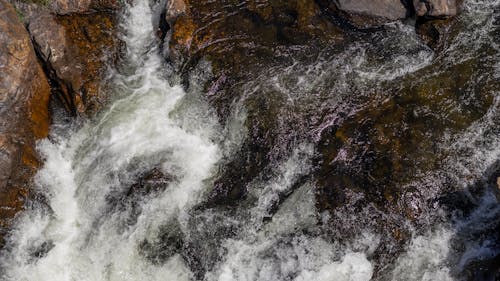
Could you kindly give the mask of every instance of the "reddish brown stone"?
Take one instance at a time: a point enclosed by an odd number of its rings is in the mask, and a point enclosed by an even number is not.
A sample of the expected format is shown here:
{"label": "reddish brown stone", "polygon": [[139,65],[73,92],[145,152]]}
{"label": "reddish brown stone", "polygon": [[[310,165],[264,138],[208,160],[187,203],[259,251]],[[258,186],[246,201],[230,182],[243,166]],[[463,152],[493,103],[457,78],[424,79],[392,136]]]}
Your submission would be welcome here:
{"label": "reddish brown stone", "polygon": [[69,14],[76,13],[80,14],[106,10],[115,10],[119,9],[120,5],[118,0],[53,0],[50,4],[51,11],[60,15],[64,15]]}
{"label": "reddish brown stone", "polygon": [[46,66],[46,70],[50,73],[53,89],[58,95],[67,110],[72,113],[91,113],[100,108],[105,99],[101,88],[107,64],[118,52],[118,41],[116,33],[116,20],[114,14],[106,12],[99,12],[88,14],[54,15],[45,10],[40,10],[30,16],[28,29],[37,47],[40,56]]}
{"label": "reddish brown stone", "polygon": [[29,192],[30,181],[39,163],[37,154],[34,148],[36,139],[43,138],[48,135],[49,122],[48,103],[50,92],[50,88],[42,68],[38,62],[28,34],[12,6],[4,0],[0,0],[0,74],[0,130],[0,241],[15,214],[23,208],[23,203]]}

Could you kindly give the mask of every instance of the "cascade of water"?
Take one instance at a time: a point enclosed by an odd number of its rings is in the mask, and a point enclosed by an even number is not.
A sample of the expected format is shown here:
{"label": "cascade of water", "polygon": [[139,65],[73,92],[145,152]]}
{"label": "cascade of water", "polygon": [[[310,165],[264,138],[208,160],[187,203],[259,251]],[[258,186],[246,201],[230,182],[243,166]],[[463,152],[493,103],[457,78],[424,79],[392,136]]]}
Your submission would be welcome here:
{"label": "cascade of water", "polygon": [[[245,132],[240,111],[223,128],[195,86],[189,91],[168,81],[169,70],[159,52],[153,26],[154,16],[149,1],[137,0],[127,8],[122,22],[123,38],[127,48],[123,65],[114,74],[116,100],[94,120],[71,132],[69,138],[54,135],[51,140],[43,140],[38,146],[46,161],[36,178],[36,188],[47,197],[48,208],[40,204],[29,209],[20,216],[8,242],[8,247],[0,257],[0,279],[7,281],[58,281],[81,280],[87,281],[168,280],[247,281],[254,280],[338,280],[367,281],[373,277],[375,266],[371,258],[380,241],[379,235],[368,230],[348,241],[330,241],[318,225],[322,218],[315,207],[314,181],[307,180],[296,187],[298,179],[312,172],[313,145],[304,143],[297,145],[291,154],[274,169],[271,179],[253,181],[250,196],[257,199],[251,205],[229,210],[217,208],[199,211],[194,207],[203,200],[220,163],[241,141]],[[479,210],[453,228],[447,224],[414,236],[404,254],[399,257],[387,280],[453,280],[453,265],[449,264],[452,241],[457,232],[478,227],[477,223],[495,219],[500,212],[497,202],[487,193]],[[407,49],[416,48],[412,56],[405,56],[406,47],[396,53],[392,64],[372,65],[365,59],[364,45],[354,46],[344,52],[345,61],[339,61],[331,67],[354,76],[358,79],[393,80],[431,64],[435,59],[432,52],[421,45],[405,26],[390,26],[390,31],[410,42]],[[498,157],[498,96],[491,110],[460,137],[452,140],[452,150],[474,151],[473,157],[463,158],[454,154],[445,168],[461,178],[468,174],[480,174]],[[296,85],[299,93],[322,84],[332,76],[324,62],[317,69],[313,67]],[[136,195],[132,187],[137,180],[152,171],[159,171],[162,187]],[[460,267],[475,257],[482,257],[496,250],[487,241],[481,245],[469,244],[464,255],[458,258]],[[457,57],[465,44],[477,47],[479,41],[459,37],[448,50],[449,57]],[[466,9],[483,11],[486,4],[468,0]],[[480,32],[474,35],[488,41],[490,35]],[[290,100],[299,102],[302,97],[288,93]],[[349,64],[341,65],[354,54],[360,55]],[[288,81],[278,79],[272,83],[277,87]],[[407,67],[410,60],[418,60],[414,67]],[[491,7],[498,6],[498,1],[487,1]],[[340,79],[349,80],[350,75]]]}
{"label": "cascade of water", "polygon": [[[2,280],[163,280],[166,275],[171,280],[189,279],[189,272],[178,257],[172,257],[164,267],[147,262],[141,256],[139,244],[151,237],[167,222],[180,220],[186,210],[197,201],[205,186],[204,180],[208,178],[221,154],[214,135],[217,122],[195,97],[191,97],[179,86],[171,86],[165,76],[164,62],[155,46],[155,37],[152,22],[152,14],[148,1],[138,1],[127,9],[123,24],[127,59],[122,72],[115,75],[116,90],[120,97],[94,122],[90,122],[74,133],[69,139],[44,140],[39,147],[46,160],[45,165],[36,178],[38,188],[47,195],[51,212],[36,209],[26,213],[21,219],[13,234],[12,252],[2,258]],[[160,169],[162,173],[173,177],[166,188],[139,203],[140,214],[134,214],[132,208],[119,208],[112,198],[127,192],[135,177],[154,168]],[[192,108],[189,125],[173,117],[181,103],[189,103]],[[127,223],[133,218],[135,224]]]}

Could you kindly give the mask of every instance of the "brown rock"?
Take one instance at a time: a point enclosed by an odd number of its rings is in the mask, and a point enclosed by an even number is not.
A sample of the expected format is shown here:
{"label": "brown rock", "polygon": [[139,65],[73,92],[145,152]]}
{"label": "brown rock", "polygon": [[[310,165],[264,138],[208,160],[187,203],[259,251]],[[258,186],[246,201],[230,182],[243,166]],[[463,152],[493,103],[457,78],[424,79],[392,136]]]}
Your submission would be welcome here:
{"label": "brown rock", "polygon": [[443,38],[446,36],[449,25],[449,20],[420,20],[422,21],[417,21],[416,26],[416,32],[420,37],[427,45],[433,49],[437,49],[441,46],[443,42]]}
{"label": "brown rock", "polygon": [[450,29],[455,21],[454,17],[457,13],[462,1],[449,0],[423,1],[414,0],[414,3],[417,20],[415,28],[417,33],[427,45],[436,50],[442,46],[450,32]]}
{"label": "brown rock", "polygon": [[416,15],[419,17],[444,18],[455,16],[457,13],[457,0],[413,0]]}
{"label": "brown rock", "polygon": [[237,67],[239,60],[256,59],[248,54],[250,49],[271,49],[278,45],[286,45],[311,43],[320,41],[330,43],[339,41],[342,37],[342,33],[321,11],[320,7],[312,0],[300,1],[296,0],[288,1],[275,1],[265,2],[253,0],[234,5],[230,0],[218,1],[175,0],[177,1],[170,1],[167,7],[166,18],[172,32],[170,44],[171,57],[174,61],[198,59],[204,57],[222,68],[229,66]]}
{"label": "brown rock", "polygon": [[185,14],[187,11],[187,6],[184,0],[170,0],[172,1],[168,1],[166,11],[166,18],[167,22],[172,22],[176,20],[179,16]]}
{"label": "brown rock", "polygon": [[384,18],[390,20],[395,20],[403,18],[406,16],[406,9],[400,0],[338,0],[334,1],[338,7],[340,9],[346,12],[360,14],[377,17]]}
{"label": "brown rock", "polygon": [[[344,31],[322,12],[321,7],[313,0],[244,1],[234,6],[234,1],[226,0],[219,1],[179,0],[170,3],[165,14],[171,29],[171,39],[169,43],[170,57],[185,74],[194,68],[199,61],[210,61],[213,75],[206,85],[209,100],[223,121],[228,115],[228,107],[233,99],[237,99],[244,91],[233,87],[257,73],[275,63],[296,59],[300,56],[309,57],[328,46],[335,45],[343,41]],[[273,121],[267,122],[269,118],[274,120],[276,115],[272,115],[281,104],[270,104],[265,99],[256,101],[254,107],[259,110],[251,112],[248,123],[249,135],[237,157],[228,164],[228,168],[215,180],[214,188],[208,195],[208,205],[224,204],[245,198],[246,191],[245,186],[269,164],[268,156],[276,135],[270,132],[274,128]]]}
{"label": "brown rock", "polygon": [[499,202],[500,200],[500,177],[497,177],[496,182],[495,186],[494,184],[493,192]]}
{"label": "brown rock", "polygon": [[91,113],[96,111],[101,105],[105,99],[102,89],[104,73],[109,60],[115,58],[119,48],[119,41],[116,34],[116,17],[113,13],[105,12],[96,12],[88,14],[55,15],[44,9],[39,9],[29,14],[28,29],[32,37],[39,56],[43,61],[54,91],[60,99],[67,111],[73,114],[80,113]]}
{"label": "brown rock", "polygon": [[38,62],[28,34],[12,6],[4,0],[0,0],[0,74],[0,130],[0,241],[15,214],[23,208],[23,202],[29,192],[29,184],[38,164],[38,157],[34,148],[36,139],[47,137],[49,124],[48,102],[50,90],[45,74]]}
{"label": "brown rock", "polygon": [[119,0],[53,0],[50,4],[50,9],[51,11],[60,15],[63,15],[75,13],[88,13],[97,11],[110,10],[116,10],[120,7]]}

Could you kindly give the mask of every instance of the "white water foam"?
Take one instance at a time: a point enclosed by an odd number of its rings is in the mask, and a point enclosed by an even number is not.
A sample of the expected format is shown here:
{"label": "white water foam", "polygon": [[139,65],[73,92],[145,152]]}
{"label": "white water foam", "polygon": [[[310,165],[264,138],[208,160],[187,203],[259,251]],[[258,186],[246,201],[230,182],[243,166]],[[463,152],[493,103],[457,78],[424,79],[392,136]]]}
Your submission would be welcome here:
{"label": "white water foam", "polygon": [[[200,106],[191,111],[190,122],[196,125],[188,127],[172,117],[182,102],[189,99],[194,107],[197,103],[179,86],[171,86],[164,76],[163,61],[154,47],[154,32],[151,20],[152,16],[148,1],[140,1],[129,8],[124,24],[128,63],[126,74],[116,74],[116,84],[121,96],[96,122],[87,124],[68,140],[43,141],[39,146],[46,161],[36,180],[38,188],[47,194],[51,211],[47,212],[37,209],[25,213],[18,223],[10,238],[12,252],[2,257],[2,280],[44,280],[190,280],[191,274],[179,257],[174,255],[164,266],[157,266],[145,260],[140,254],[138,244],[159,231],[158,227],[168,220],[178,220],[187,209],[199,199],[205,186],[204,180],[210,176],[221,155],[218,145],[213,141],[217,121]],[[126,191],[135,176],[158,166],[164,174],[174,175],[175,179],[164,191],[157,194],[147,202],[143,202],[142,211],[135,224],[129,226],[125,223],[130,216],[130,210],[119,212],[110,212],[109,195]],[[33,255],[44,245],[52,249],[39,258]]]}
{"label": "white water foam", "polygon": [[[46,161],[36,179],[38,189],[48,197],[50,211],[42,207],[27,211],[19,219],[9,239],[10,250],[0,257],[0,279],[7,281],[61,281],[198,280],[180,254],[173,254],[160,264],[147,259],[141,249],[143,241],[156,241],[163,231],[162,227],[173,222],[181,225],[182,234],[188,236],[190,230],[187,225],[192,207],[202,199],[220,160],[230,154],[244,138],[242,114],[237,113],[226,128],[220,128],[215,117],[197,93],[186,92],[179,86],[171,86],[165,74],[164,63],[156,48],[151,9],[148,1],[139,1],[130,7],[124,18],[125,42],[127,46],[127,62],[122,71],[116,74],[116,91],[119,97],[95,122],[90,122],[67,139],[54,137],[39,144]],[[371,232],[341,243],[304,230],[314,229],[318,219],[313,183],[308,181],[292,191],[298,179],[310,172],[313,149],[308,145],[301,145],[278,167],[271,180],[252,183],[251,195],[257,199],[247,212],[250,218],[234,237],[224,238],[218,247],[223,249],[213,268],[204,274],[203,279],[209,281],[249,280],[344,281],[367,281],[373,278],[375,267],[370,258],[381,238]],[[391,276],[392,280],[452,280],[449,261],[451,239],[456,234],[454,230],[444,226],[423,235],[415,235],[405,253],[397,261]],[[140,174],[157,167],[164,173],[173,176],[166,189],[136,201],[141,211],[136,218],[130,204],[123,210],[111,204],[113,196],[123,194]],[[376,79],[383,77],[394,79],[428,64],[433,54],[414,41],[414,35],[404,33],[419,51],[409,58],[419,60],[415,68],[407,68],[408,60],[396,58],[396,67],[374,68],[362,59],[352,62],[361,78]],[[487,152],[492,149],[497,158],[498,137],[478,151],[474,172],[480,173],[494,159]],[[469,247],[460,263],[465,264],[472,258],[488,255],[488,245],[483,244]],[[294,191],[283,201],[269,223],[264,224],[263,220],[271,215],[270,210],[282,196]],[[478,122],[490,124],[497,119],[495,111]],[[478,135],[481,125],[467,131],[464,138]],[[322,81],[298,84],[308,90]],[[456,143],[461,148],[464,143],[463,138]],[[221,141],[220,132],[227,137]]]}

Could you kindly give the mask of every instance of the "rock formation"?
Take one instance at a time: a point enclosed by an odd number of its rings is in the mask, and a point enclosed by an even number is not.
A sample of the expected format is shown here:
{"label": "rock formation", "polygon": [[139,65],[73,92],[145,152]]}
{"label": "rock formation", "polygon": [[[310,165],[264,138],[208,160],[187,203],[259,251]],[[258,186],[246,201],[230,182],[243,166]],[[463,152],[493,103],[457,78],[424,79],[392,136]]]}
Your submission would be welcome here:
{"label": "rock formation", "polygon": [[31,4],[17,3],[17,7],[23,13],[26,26],[31,36],[40,59],[42,60],[51,83],[52,89],[62,104],[71,115],[82,114],[91,114],[101,107],[106,98],[102,89],[105,78],[105,72],[108,64],[117,58],[120,45],[116,30],[117,24],[116,11],[119,7],[115,1],[54,1],[47,7]]}
{"label": "rock formation", "polygon": [[345,18],[351,23],[360,28],[367,28],[380,25],[386,23],[404,19],[411,15],[411,10],[406,7],[401,0],[362,0],[358,1],[354,0],[319,0],[318,2],[329,11],[329,13],[337,17]]}
{"label": "rock formation", "polygon": [[118,7],[116,1],[53,1],[48,8],[42,4],[15,2],[15,7],[4,0],[0,0],[0,67],[0,145],[0,241],[15,214],[23,208],[25,199],[31,196],[31,182],[40,161],[35,148],[36,139],[47,137],[50,123],[49,110],[49,100],[52,92],[53,100],[58,100],[70,115],[93,113],[100,107],[105,98],[101,90],[107,63],[118,54],[119,42],[116,33],[116,16],[114,12]]}
{"label": "rock formation", "polygon": [[48,81],[37,59],[28,34],[11,4],[4,0],[0,0],[0,122],[0,241],[14,215],[22,209],[24,200],[29,194],[29,183],[39,163],[39,159],[35,149],[36,140],[47,136],[49,125],[48,105],[50,92]]}
{"label": "rock formation", "polygon": [[85,14],[92,13],[98,11],[113,11],[119,9],[120,5],[118,0],[52,0],[49,5],[51,11],[59,15],[76,14]]}
{"label": "rock formation", "polygon": [[458,9],[456,0],[414,0],[414,6],[415,12],[417,17],[440,18],[446,18],[451,17],[456,15]]}

